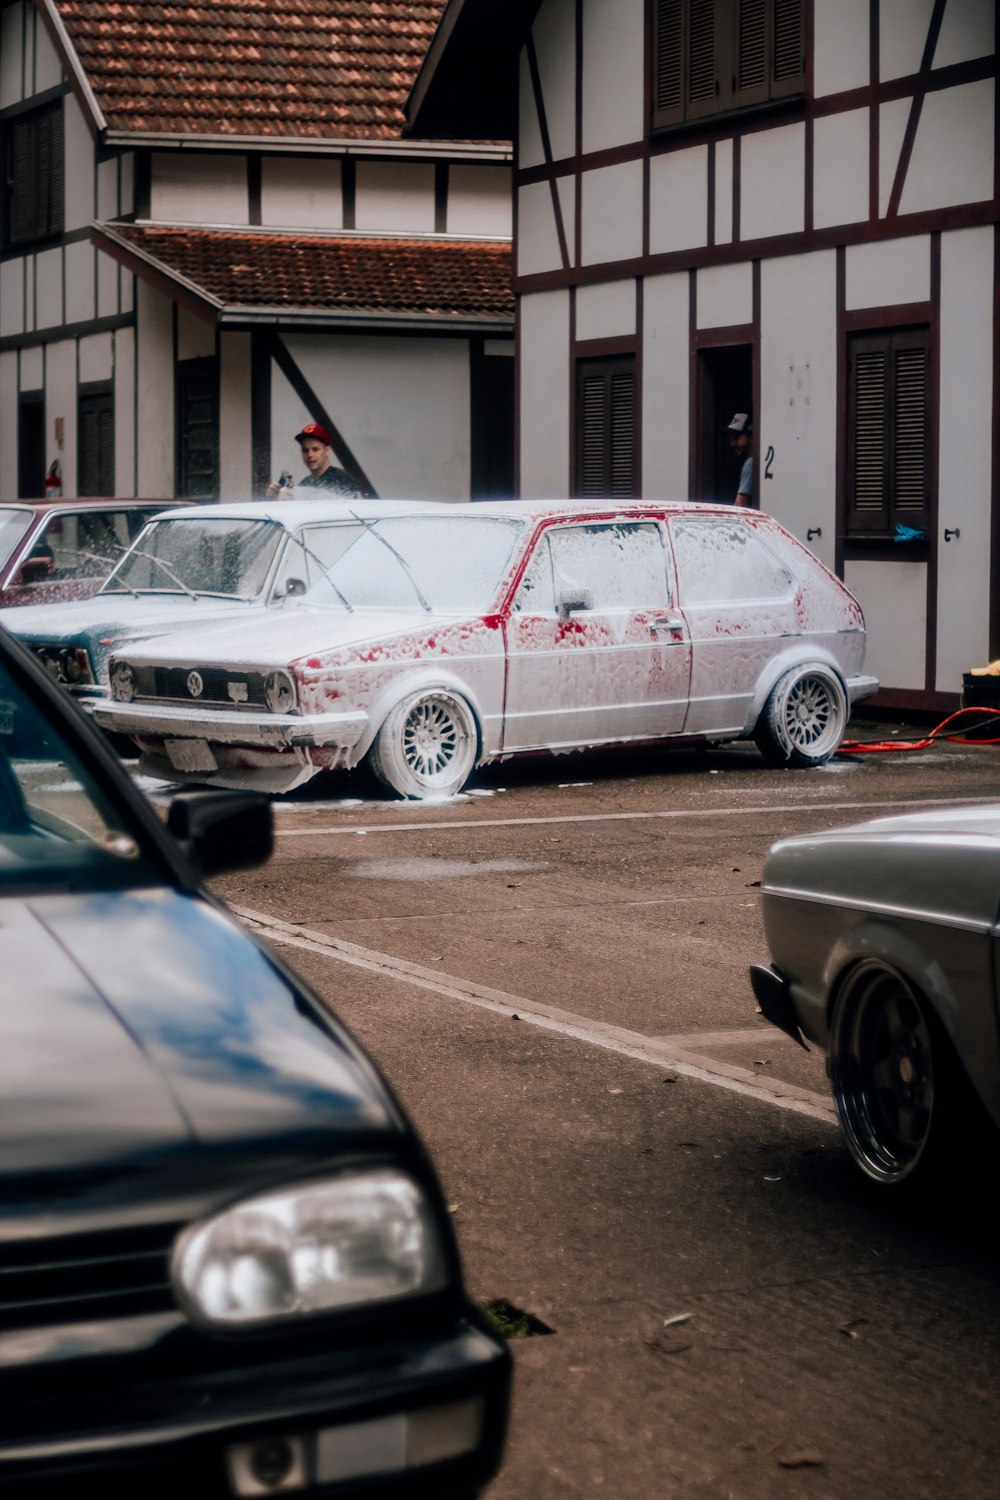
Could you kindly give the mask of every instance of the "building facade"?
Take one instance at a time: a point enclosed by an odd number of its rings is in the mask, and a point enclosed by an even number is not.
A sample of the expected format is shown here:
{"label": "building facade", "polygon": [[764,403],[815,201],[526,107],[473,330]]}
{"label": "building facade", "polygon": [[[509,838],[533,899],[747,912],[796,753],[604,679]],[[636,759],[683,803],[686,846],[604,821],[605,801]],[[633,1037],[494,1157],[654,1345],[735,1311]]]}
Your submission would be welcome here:
{"label": "building facade", "polygon": [[[505,21],[479,0],[452,0],[409,101],[411,131],[515,131],[518,460],[522,495],[608,493],[732,500],[740,474],[724,428],[737,411],[754,420],[754,498],[842,576],[865,608],[870,669],[882,680],[882,706],[944,710],[958,706],[963,671],[1000,655],[1000,452],[995,414],[998,360],[997,20],[994,0],[553,0],[513,4]],[[479,74],[485,110],[462,81]]]}
{"label": "building facade", "polygon": [[444,499],[510,492],[513,448],[513,301],[510,282],[510,144],[404,141],[404,99],[443,9],[442,2],[374,4],[372,0],[292,0],[272,13],[240,0],[192,6],[121,6],[110,0],[0,0],[0,138],[5,170],[0,206],[0,496],[41,496],[47,472],[58,463],[63,493],[239,499],[260,492],[283,471],[304,474],[294,434],[309,420],[329,428],[337,461],[373,493]]}

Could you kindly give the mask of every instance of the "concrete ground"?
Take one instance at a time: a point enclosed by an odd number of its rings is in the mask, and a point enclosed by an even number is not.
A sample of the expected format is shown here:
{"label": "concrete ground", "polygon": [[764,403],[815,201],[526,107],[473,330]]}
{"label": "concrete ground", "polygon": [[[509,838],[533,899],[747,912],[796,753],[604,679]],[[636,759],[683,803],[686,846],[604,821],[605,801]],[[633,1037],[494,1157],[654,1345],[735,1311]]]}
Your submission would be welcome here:
{"label": "concrete ground", "polygon": [[[765,851],[777,837],[917,807],[996,796],[997,749],[940,744],[927,751],[839,759],[817,772],[768,771],[750,746],[703,752],[640,752],[511,763],[481,771],[465,796],[435,805],[392,802],[360,778],[333,780],[277,804],[278,852],[267,868],[218,881],[219,892],[276,943],[369,1047],[429,1143],[452,1206],[470,1289],[477,1301],[504,1297],[552,1331],[515,1342],[515,1393],[506,1465],[490,1493],[498,1500],[561,1500],[609,1492],[622,1499],[720,1500],[987,1497],[997,1494],[1000,1278],[992,1201],[997,1165],[978,1140],[967,1144],[982,1159],[983,1197],[940,1214],[894,1211],[870,1197],[845,1155],[830,1108],[822,1058],[798,1048],[757,1016],[746,967],[765,956],[757,890]],[[908,739],[923,731],[864,724],[851,733]]]}

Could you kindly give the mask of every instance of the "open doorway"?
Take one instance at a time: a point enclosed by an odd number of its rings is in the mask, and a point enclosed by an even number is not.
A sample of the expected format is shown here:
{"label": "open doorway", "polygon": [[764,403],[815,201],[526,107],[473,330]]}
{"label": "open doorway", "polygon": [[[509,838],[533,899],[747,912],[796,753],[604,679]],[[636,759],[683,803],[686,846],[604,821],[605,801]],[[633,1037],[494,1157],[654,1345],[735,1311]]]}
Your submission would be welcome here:
{"label": "open doorway", "polygon": [[752,413],[753,371],[753,347],[749,343],[699,349],[697,356],[697,425],[693,498],[709,502],[731,503],[736,495],[742,460],[730,451],[726,427],[735,412]]}

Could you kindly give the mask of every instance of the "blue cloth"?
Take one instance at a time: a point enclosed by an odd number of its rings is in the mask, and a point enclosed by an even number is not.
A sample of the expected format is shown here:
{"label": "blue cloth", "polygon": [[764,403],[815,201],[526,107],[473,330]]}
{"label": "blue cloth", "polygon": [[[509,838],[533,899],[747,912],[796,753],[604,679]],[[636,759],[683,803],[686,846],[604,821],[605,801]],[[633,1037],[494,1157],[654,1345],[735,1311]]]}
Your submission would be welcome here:
{"label": "blue cloth", "polygon": [[748,457],[744,462],[741,471],[738,487],[738,494],[744,494],[752,497],[753,493],[753,459]]}

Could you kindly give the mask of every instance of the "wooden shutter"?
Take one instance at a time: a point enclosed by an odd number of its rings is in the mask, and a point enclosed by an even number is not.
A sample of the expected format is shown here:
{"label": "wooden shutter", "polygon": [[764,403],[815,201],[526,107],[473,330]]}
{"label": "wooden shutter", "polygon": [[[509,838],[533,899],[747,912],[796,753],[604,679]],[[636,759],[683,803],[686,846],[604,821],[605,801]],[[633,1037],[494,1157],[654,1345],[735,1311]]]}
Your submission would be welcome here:
{"label": "wooden shutter", "polygon": [[13,245],[27,243],[61,233],[64,221],[64,163],[63,118],[61,101],[17,118],[8,127],[7,166],[6,241]]}
{"label": "wooden shutter", "polygon": [[848,467],[847,532],[857,534],[894,534],[897,522],[923,529],[928,521],[929,344],[926,330],[902,330],[892,333],[855,336],[849,352]]}
{"label": "wooden shutter", "polygon": [[579,361],[577,381],[577,472],[575,478],[575,493],[582,497],[634,498],[637,491],[637,419],[634,356],[623,356],[615,359]]}
{"label": "wooden shutter", "polygon": [[80,396],[78,411],[78,468],[77,493],[82,496],[114,496],[114,414],[112,389],[108,388]]}
{"label": "wooden shutter", "polygon": [[655,0],[653,34],[653,129],[756,105],[805,91],[803,0]]}
{"label": "wooden shutter", "polygon": [[805,49],[803,15],[803,0],[773,0],[773,31],[771,53],[770,98],[778,98],[804,92],[806,85]]}
{"label": "wooden shutter", "polygon": [[654,16],[653,127],[672,124],[682,121],[684,117],[685,87],[684,46],[685,27],[684,22],[685,0],[658,0]]}

